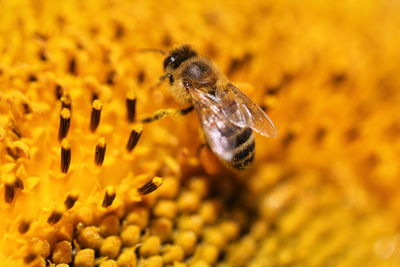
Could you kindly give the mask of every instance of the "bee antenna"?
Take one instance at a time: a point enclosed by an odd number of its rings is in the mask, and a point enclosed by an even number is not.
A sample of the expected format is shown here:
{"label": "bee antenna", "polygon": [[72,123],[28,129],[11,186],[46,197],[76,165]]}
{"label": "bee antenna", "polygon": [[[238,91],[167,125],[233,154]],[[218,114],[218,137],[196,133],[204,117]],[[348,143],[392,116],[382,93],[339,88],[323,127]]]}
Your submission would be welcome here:
{"label": "bee antenna", "polygon": [[148,52],[153,53],[158,53],[162,55],[166,55],[167,53],[167,52],[161,49],[147,48],[143,48],[145,49],[139,49],[138,52],[140,53],[144,53]]}

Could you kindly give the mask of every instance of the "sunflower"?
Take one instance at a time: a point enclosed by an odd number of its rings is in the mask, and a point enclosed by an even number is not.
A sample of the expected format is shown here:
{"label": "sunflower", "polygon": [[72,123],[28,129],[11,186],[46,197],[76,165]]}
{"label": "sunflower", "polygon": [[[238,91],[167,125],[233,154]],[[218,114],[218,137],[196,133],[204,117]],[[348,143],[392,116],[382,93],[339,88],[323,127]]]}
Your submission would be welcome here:
{"label": "sunflower", "polygon": [[[400,96],[398,33],[400,5],[394,1],[367,0],[362,2],[347,0],[329,3],[321,1],[168,1],[123,1],[109,0],[65,1],[0,1],[1,18],[0,23],[0,197],[0,266],[7,266],[252,266],[398,266],[400,262],[399,207],[399,179],[400,127],[398,107]],[[159,109],[181,107],[172,96],[166,84],[157,82],[162,73],[162,55],[148,52],[152,49],[168,50],[181,44],[190,44],[198,53],[214,62],[228,78],[270,115],[279,130],[279,139],[256,138],[256,160],[247,171],[235,171],[220,163],[204,143],[196,113],[145,124],[139,122]]]}

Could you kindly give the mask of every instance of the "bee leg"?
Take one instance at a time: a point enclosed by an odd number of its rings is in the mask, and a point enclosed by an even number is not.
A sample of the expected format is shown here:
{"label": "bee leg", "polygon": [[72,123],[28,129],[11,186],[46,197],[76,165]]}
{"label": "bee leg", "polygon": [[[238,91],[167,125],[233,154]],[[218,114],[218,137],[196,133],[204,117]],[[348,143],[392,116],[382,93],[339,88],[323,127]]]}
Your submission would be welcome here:
{"label": "bee leg", "polygon": [[174,78],[172,74],[167,73],[163,75],[162,75],[157,82],[148,89],[151,91],[161,86],[161,85],[168,77],[170,85],[173,85],[174,81]]}
{"label": "bee leg", "polygon": [[160,87],[167,77],[167,74],[165,74],[161,76],[157,82],[148,89],[151,91],[159,87]]}
{"label": "bee leg", "polygon": [[161,119],[165,117],[174,116],[178,115],[183,116],[191,112],[194,108],[193,106],[189,106],[189,107],[182,109],[163,109],[156,112],[156,113],[149,117],[145,118],[140,121],[143,123],[147,123],[155,121]]}
{"label": "bee leg", "polygon": [[183,79],[182,82],[183,86],[187,89],[185,90],[189,90],[192,86],[190,82],[186,79]]}
{"label": "bee leg", "polygon": [[204,145],[208,146],[204,132],[200,127],[198,130],[198,134],[199,140],[200,140],[202,144],[201,146],[206,146]]}
{"label": "bee leg", "polygon": [[167,73],[163,75],[159,78],[160,83],[161,82],[162,82],[166,79],[168,78],[170,85],[173,85],[174,81],[174,78],[172,74],[168,73]]}
{"label": "bee leg", "polygon": [[207,174],[212,175],[217,174],[222,168],[221,162],[218,160],[217,156],[213,153],[211,149],[207,143],[203,143],[198,149],[198,150],[197,154],[200,161],[200,163],[204,170]]}

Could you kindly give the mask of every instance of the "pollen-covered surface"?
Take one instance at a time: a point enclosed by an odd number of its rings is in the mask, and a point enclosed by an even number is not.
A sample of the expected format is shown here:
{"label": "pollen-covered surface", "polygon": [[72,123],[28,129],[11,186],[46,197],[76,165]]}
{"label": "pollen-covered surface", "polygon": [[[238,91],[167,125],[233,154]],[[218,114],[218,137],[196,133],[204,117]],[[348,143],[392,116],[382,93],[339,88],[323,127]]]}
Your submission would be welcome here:
{"label": "pollen-covered surface", "polygon": [[[2,16],[0,23],[0,266],[11,266],[163,266],[400,266],[399,208],[400,96],[399,2],[391,1],[315,1],[278,3],[274,1],[219,1],[181,1],[9,1],[0,1]],[[256,138],[256,161],[249,170],[239,173],[215,163],[216,158],[204,148],[195,111],[182,118],[170,118],[142,126],[137,122],[159,108],[180,107],[169,93],[167,83],[155,88],[162,71],[162,55],[138,52],[147,48],[166,49],[189,42],[199,53],[214,61],[224,73],[270,115],[279,130],[279,139]],[[101,118],[91,127],[92,103],[101,103]],[[100,141],[108,147],[98,160],[95,150]],[[129,140],[133,131],[135,140]]]}

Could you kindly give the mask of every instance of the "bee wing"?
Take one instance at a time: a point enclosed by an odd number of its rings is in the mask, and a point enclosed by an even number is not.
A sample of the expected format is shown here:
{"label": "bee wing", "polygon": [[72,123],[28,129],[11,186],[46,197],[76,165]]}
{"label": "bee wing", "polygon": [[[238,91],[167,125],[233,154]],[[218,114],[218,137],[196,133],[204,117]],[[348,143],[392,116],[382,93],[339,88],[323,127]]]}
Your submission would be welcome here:
{"label": "bee wing", "polygon": [[189,92],[190,92],[193,104],[200,118],[205,137],[211,149],[218,157],[227,162],[231,161],[233,157],[232,151],[237,147],[236,143],[236,139],[232,140],[228,137],[232,137],[241,128],[230,122],[221,110],[221,107],[215,97],[196,89],[190,89]]}
{"label": "bee wing", "polygon": [[229,82],[227,89],[217,88],[216,95],[218,99],[219,105],[224,115],[229,121],[237,126],[242,127],[249,127],[260,134],[264,136],[269,137],[276,138],[278,134],[273,122],[265,113],[261,108],[235,86]]}

